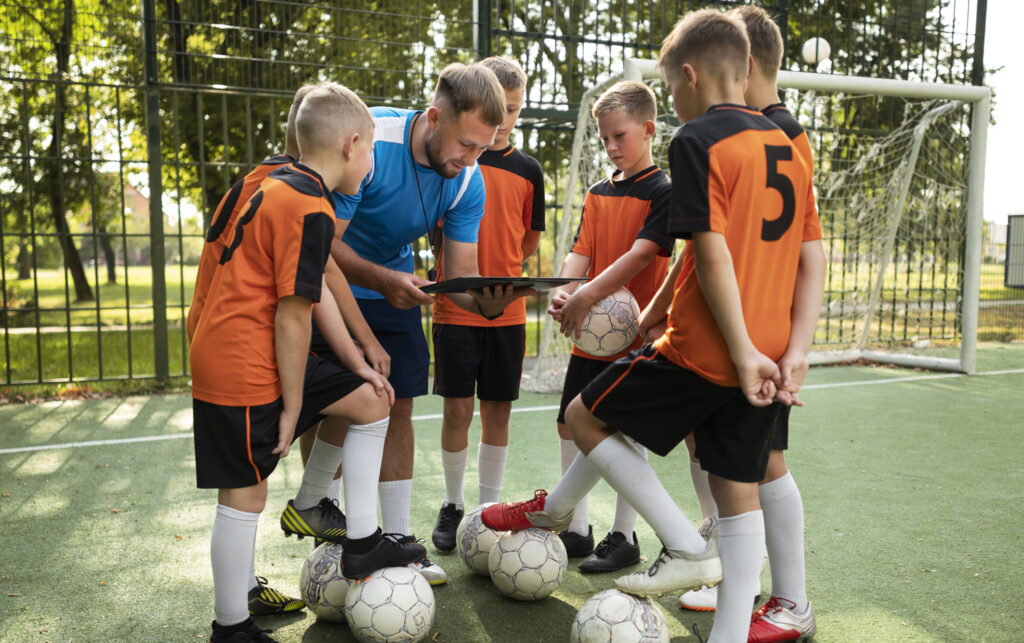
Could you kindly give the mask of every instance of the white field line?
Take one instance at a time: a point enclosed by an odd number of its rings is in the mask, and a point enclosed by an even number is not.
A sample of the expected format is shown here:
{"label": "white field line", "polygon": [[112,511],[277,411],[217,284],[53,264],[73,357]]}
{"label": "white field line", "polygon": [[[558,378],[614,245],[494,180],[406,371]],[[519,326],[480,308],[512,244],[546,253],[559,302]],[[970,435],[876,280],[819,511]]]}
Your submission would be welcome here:
{"label": "white field line", "polygon": [[[0,455],[61,449],[126,444],[192,438],[193,433],[181,433],[169,435],[145,436],[141,437],[64,443],[0,449]],[[887,384],[968,377],[961,373],[945,373],[938,374],[831,383],[813,384],[802,387],[802,390],[808,390],[855,386]],[[541,406],[513,408],[511,413],[526,413],[558,410],[559,405],[545,405]],[[978,373],[971,377],[994,376],[1024,373],[1024,368]],[[412,416],[414,421],[437,420],[443,418],[442,413]],[[479,416],[478,410],[474,415]]]}

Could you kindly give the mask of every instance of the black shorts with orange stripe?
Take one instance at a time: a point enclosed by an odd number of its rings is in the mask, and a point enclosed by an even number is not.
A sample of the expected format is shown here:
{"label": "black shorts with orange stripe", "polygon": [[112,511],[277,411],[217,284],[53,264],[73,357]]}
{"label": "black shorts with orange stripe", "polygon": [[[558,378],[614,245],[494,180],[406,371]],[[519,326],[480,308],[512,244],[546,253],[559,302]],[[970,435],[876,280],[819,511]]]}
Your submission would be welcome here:
{"label": "black shorts with orange stripe", "polygon": [[749,404],[739,388],[718,386],[677,365],[661,354],[650,344],[613,363],[580,393],[582,402],[597,418],[661,456],[667,455],[691,432],[695,435],[696,453],[704,470],[726,479],[741,482],[758,482],[763,479],[774,429],[778,421],[782,405],[777,403],[766,407],[755,407]]}
{"label": "black shorts with orange stripe", "polygon": [[[198,488],[242,488],[257,484],[268,477],[277,466],[279,456],[272,453],[277,444],[279,432],[278,423],[283,407],[283,400],[279,397],[273,403],[251,406],[226,406],[193,399],[195,457]],[[293,440],[317,424],[325,417],[319,412],[351,393],[365,382],[361,377],[317,356],[310,355],[306,364],[302,405]]]}
{"label": "black shorts with orange stripe", "polygon": [[565,424],[565,412],[569,404],[589,384],[593,381],[614,362],[587,358],[574,354],[570,356],[563,385],[563,390],[556,422]]}

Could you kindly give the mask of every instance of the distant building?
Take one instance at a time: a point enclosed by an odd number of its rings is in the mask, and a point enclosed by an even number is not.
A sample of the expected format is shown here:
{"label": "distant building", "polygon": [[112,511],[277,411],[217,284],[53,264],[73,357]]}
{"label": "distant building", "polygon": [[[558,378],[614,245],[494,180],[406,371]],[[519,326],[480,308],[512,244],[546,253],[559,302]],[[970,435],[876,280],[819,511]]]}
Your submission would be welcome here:
{"label": "distant building", "polygon": [[1007,224],[990,221],[986,221],[983,239],[983,261],[991,263],[1004,263],[1006,256],[1007,230]]}

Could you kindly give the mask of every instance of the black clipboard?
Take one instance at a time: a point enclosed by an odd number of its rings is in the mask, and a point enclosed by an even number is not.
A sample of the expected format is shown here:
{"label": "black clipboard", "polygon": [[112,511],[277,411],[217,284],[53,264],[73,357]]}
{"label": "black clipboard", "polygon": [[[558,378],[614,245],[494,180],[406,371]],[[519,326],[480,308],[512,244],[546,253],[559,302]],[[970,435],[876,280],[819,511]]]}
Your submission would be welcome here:
{"label": "black clipboard", "polygon": [[462,277],[458,278],[448,279],[436,283],[420,287],[421,291],[427,294],[450,293],[459,293],[469,290],[480,290],[484,287],[489,286],[510,284],[517,288],[533,288],[539,291],[548,290],[552,288],[574,282],[583,282],[585,278],[541,277]]}

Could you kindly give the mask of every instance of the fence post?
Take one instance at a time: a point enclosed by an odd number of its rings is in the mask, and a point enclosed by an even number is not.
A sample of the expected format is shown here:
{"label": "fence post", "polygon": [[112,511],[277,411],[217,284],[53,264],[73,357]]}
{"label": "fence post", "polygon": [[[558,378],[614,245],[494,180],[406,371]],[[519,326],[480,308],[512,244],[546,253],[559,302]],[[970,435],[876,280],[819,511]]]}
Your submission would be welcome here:
{"label": "fence post", "polygon": [[491,29],[491,0],[475,0],[474,5],[474,41],[473,46],[477,53],[478,59],[483,59],[492,55]]}
{"label": "fence post", "polygon": [[147,158],[149,190],[150,255],[152,274],[153,329],[155,375],[158,381],[165,382],[169,379],[169,348],[167,322],[167,297],[165,277],[165,253],[164,224],[162,206],[162,164],[158,82],[159,74],[156,52],[156,20],[154,0],[142,0],[143,32],[145,54],[144,63],[145,81]]}

